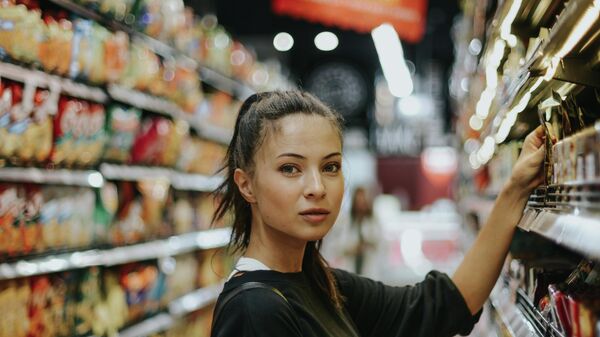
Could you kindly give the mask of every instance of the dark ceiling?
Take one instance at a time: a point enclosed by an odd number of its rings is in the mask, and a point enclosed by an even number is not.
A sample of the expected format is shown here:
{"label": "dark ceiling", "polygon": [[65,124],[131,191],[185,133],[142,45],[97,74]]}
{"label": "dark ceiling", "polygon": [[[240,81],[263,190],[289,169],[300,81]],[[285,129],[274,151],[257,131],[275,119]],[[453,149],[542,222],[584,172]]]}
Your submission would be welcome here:
{"label": "dark ceiling", "polygon": [[[289,71],[291,77],[300,87],[304,86],[307,77],[316,66],[331,61],[343,62],[355,66],[363,75],[368,85],[368,103],[363,107],[362,115],[366,117],[373,101],[373,81],[380,68],[376,52],[370,34],[359,33],[325,26],[274,14],[271,10],[271,0],[186,0],[187,4],[196,9],[199,14],[215,13],[219,21],[235,38],[252,47],[260,59],[278,58]],[[420,73],[426,64],[431,61],[437,63],[447,77],[453,58],[453,46],[450,36],[450,32],[453,21],[458,12],[458,7],[456,1],[438,0],[430,0],[428,13],[426,33],[420,44],[408,44],[403,42],[405,57],[416,65],[416,72]],[[332,51],[323,52],[316,49],[313,43],[314,36],[324,30],[333,31],[339,38],[339,47]],[[272,41],[275,34],[283,31],[288,32],[294,37],[295,43],[289,52],[278,52],[273,48]],[[450,109],[446,108],[444,114],[448,126],[451,116]]]}

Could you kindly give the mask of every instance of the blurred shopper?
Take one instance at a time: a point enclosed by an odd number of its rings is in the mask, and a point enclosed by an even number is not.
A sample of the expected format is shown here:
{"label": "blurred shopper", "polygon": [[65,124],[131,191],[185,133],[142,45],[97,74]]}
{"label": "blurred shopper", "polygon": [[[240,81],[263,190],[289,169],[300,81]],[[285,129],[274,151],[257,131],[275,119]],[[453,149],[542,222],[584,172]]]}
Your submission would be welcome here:
{"label": "blurred shopper", "polygon": [[225,194],[215,216],[217,220],[233,212],[232,247],[243,254],[218,299],[214,315],[212,337],[274,336],[299,337],[385,336],[438,337],[468,334],[479,317],[479,313],[498,277],[514,231],[523,211],[529,194],[541,181],[540,169],[544,156],[542,132],[540,128],[527,137],[509,182],[497,198],[494,209],[471,249],[452,278],[440,272],[430,272],[423,281],[411,287],[391,287],[345,271],[329,268],[319,251],[320,242],[332,227],[337,217],[344,193],[344,178],[342,172],[342,117],[305,92],[290,91],[261,93],[250,96],[240,108],[226,161],[226,180],[218,190]]}

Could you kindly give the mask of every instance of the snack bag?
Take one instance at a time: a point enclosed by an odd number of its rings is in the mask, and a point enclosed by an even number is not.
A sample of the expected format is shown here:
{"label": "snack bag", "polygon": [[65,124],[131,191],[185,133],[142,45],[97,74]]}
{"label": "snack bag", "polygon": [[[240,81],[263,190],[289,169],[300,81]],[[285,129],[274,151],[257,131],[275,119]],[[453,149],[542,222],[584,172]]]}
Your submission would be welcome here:
{"label": "snack bag", "polygon": [[61,96],[59,102],[59,108],[58,113],[54,120],[54,143],[52,152],[49,160],[54,164],[60,164],[73,165],[78,155],[77,146],[78,136],[80,135],[81,123],[80,111],[84,108],[82,102],[77,99]]}
{"label": "snack bag", "polygon": [[115,245],[120,245],[138,242],[145,237],[146,230],[144,220],[142,217],[142,206],[133,182],[119,182],[117,186],[119,204],[115,220],[110,232],[111,243]]}
{"label": "snack bag", "polygon": [[33,277],[30,282],[31,291],[28,306],[28,316],[29,324],[27,336],[29,337],[44,336],[51,336],[52,327],[51,314],[49,306],[49,302],[51,290],[51,286],[49,276],[41,276]]}
{"label": "snack bag", "polygon": [[100,269],[97,267],[92,267],[85,270],[80,280],[78,292],[76,300],[77,300],[75,316],[75,335],[81,335],[88,334],[91,332],[95,319],[95,307],[100,301],[100,297],[102,292],[100,283],[101,277]]}
{"label": "snack bag", "polygon": [[131,149],[134,143],[134,141],[140,127],[140,120],[141,112],[138,108],[126,107],[116,104],[109,107],[108,114],[108,120],[106,124],[107,129],[108,139],[104,156],[105,160],[123,163],[129,162]]}
{"label": "snack bag", "polygon": [[39,59],[44,70],[48,72],[52,72],[64,76],[68,76],[71,63],[71,58],[73,35],[72,23],[65,19],[57,19],[48,15],[44,17],[47,29],[47,38],[40,44],[39,53]]}
{"label": "snack bag", "polygon": [[33,101],[34,106],[30,118],[31,122],[23,134],[22,138],[22,142],[16,152],[16,156],[22,161],[29,162],[41,163],[45,162],[50,154],[52,147],[52,136],[53,126],[52,115],[56,114],[59,94],[57,88],[51,91],[42,89],[37,89]]}
{"label": "snack bag", "polygon": [[7,158],[14,158],[24,139],[24,134],[32,122],[31,115],[33,107],[33,102],[35,91],[35,86],[31,83],[22,84],[15,82],[7,82],[7,88],[11,91],[12,103],[10,108],[8,125],[2,143],[0,156]]}
{"label": "snack bag", "polygon": [[172,230],[165,220],[165,208],[169,195],[169,181],[164,179],[153,179],[149,180],[141,180],[136,183],[141,196],[141,203],[142,211],[141,216],[146,228],[145,238],[160,237],[164,237],[172,234]]}
{"label": "snack bag", "polygon": [[160,165],[162,157],[165,152],[165,148],[168,143],[168,135],[173,132],[173,122],[165,118],[159,117],[155,117],[144,120],[140,131],[137,135],[131,151],[131,159],[132,163],[154,165]]}
{"label": "snack bag", "polygon": [[[135,64],[139,63],[134,58],[135,54],[130,56],[130,47],[129,36],[124,32],[118,31],[116,32],[107,34],[104,43],[104,59],[106,75],[105,76],[107,82],[117,82],[123,75],[125,71],[131,63]],[[129,62],[130,58],[135,61]]]}
{"label": "snack bag", "polygon": [[95,189],[96,197],[95,199],[96,203],[93,218],[94,219],[93,240],[96,243],[103,244],[109,242],[109,237],[110,227],[116,214],[119,204],[117,188],[115,184],[107,182],[99,189]]}
{"label": "snack bag", "polygon": [[9,5],[0,7],[0,19],[3,23],[0,28],[0,54],[7,54],[17,60],[25,62],[34,62],[38,61],[38,47],[45,37],[45,28],[41,16],[40,10],[28,10],[26,6],[22,5]]}
{"label": "snack bag", "polygon": [[87,79],[88,75],[85,71],[90,68],[93,57],[92,52],[93,52],[92,43],[93,34],[92,33],[93,21],[79,18],[78,18],[73,21],[73,34],[71,56],[71,63],[69,69],[69,76],[72,78],[80,78]]}
{"label": "snack bag", "polygon": [[80,148],[78,162],[80,165],[85,167],[95,165],[100,159],[104,151],[107,138],[105,128],[106,116],[103,104],[90,103],[83,106],[88,108],[87,109],[83,109],[80,114],[82,121],[81,126],[83,130],[83,134],[80,138],[79,147]]}

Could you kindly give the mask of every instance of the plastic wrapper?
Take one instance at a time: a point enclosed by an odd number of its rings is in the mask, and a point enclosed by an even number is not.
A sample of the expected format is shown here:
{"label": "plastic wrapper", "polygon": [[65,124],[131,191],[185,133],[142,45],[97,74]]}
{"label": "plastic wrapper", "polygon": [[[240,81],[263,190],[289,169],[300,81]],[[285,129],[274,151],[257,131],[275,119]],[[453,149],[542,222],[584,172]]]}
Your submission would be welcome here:
{"label": "plastic wrapper", "polygon": [[0,19],[3,23],[0,28],[0,50],[4,53],[17,60],[24,62],[35,62],[39,60],[38,47],[46,38],[47,31],[41,18],[41,12],[38,10],[30,11],[23,5],[4,6],[0,7]]}
{"label": "plastic wrapper", "polygon": [[141,111],[135,108],[122,106],[116,104],[109,107],[108,112],[107,132],[109,136],[108,141],[104,155],[105,160],[123,163],[129,162],[131,149],[134,143],[135,138],[140,128],[140,121]]}

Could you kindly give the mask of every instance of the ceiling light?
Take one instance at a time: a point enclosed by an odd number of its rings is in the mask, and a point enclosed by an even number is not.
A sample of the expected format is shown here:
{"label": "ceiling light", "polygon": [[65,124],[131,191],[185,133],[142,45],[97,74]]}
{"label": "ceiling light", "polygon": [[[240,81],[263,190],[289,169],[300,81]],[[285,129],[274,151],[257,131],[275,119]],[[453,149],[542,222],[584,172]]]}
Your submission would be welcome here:
{"label": "ceiling light", "polygon": [[292,36],[288,33],[284,32],[279,32],[281,33],[276,34],[273,40],[273,44],[276,50],[283,52],[288,51],[292,48],[294,44],[294,40]]}
{"label": "ceiling light", "polygon": [[413,82],[406,64],[401,43],[396,31],[392,25],[388,24],[383,24],[373,29],[371,34],[374,42],[381,66],[390,91],[395,97],[407,97],[414,91]]}
{"label": "ceiling light", "polygon": [[326,31],[320,33],[315,36],[314,42],[316,47],[320,50],[325,51],[329,51],[333,50],[338,46],[339,42],[338,38],[335,34],[331,32]]}

